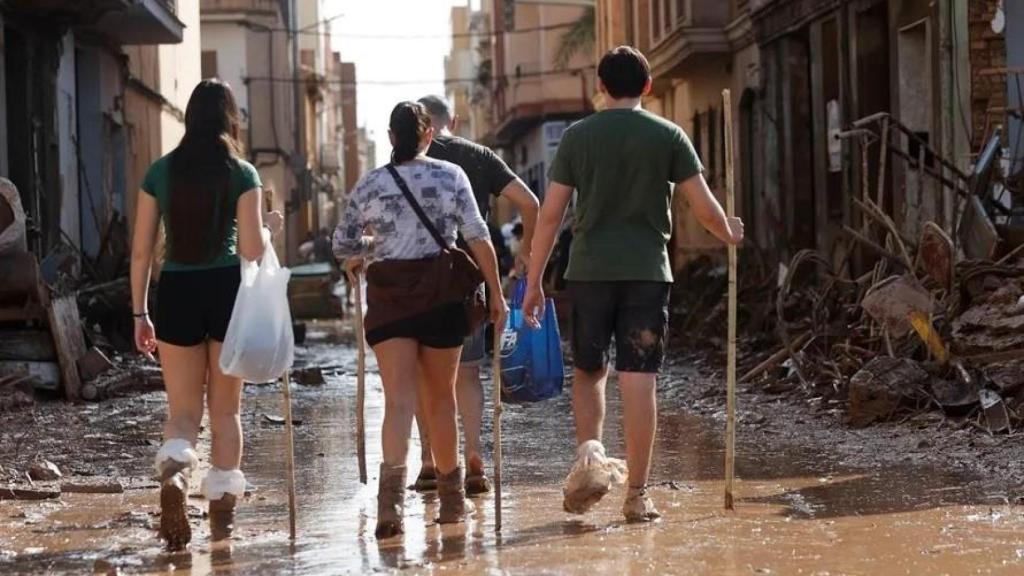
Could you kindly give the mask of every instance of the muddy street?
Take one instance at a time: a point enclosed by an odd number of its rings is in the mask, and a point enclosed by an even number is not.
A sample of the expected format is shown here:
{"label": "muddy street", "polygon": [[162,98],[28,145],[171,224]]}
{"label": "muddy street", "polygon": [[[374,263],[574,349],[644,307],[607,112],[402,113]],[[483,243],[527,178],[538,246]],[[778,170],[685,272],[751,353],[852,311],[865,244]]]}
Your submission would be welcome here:
{"label": "muddy street", "polygon": [[[78,470],[121,483],[124,492],[113,494],[68,493],[39,502],[0,500],[0,572],[16,574],[103,572],[197,574],[327,574],[385,572],[480,574],[1017,574],[1024,570],[1024,515],[1016,503],[1016,487],[1005,478],[991,482],[976,471],[898,455],[883,431],[833,431],[834,445],[822,444],[812,431],[802,443],[785,409],[764,408],[763,399],[741,393],[737,512],[722,512],[722,424],[715,414],[718,398],[702,392],[704,379],[691,368],[675,367],[662,388],[660,427],[653,476],[655,498],[665,517],[655,525],[626,525],[620,515],[622,488],[615,490],[589,515],[578,517],[562,513],[560,485],[574,452],[569,395],[538,405],[507,407],[505,414],[505,515],[502,535],[493,533],[493,499],[477,499],[478,510],[468,524],[438,527],[436,497],[407,492],[407,535],[379,543],[373,536],[382,395],[371,354],[367,414],[370,485],[359,485],[356,460],[354,354],[350,345],[335,343],[337,327],[312,327],[300,363],[322,367],[327,384],[294,387],[300,537],[293,549],[288,542],[281,394],[278,386],[250,386],[246,393],[243,418],[247,441],[243,465],[253,489],[241,508],[232,545],[210,546],[201,497],[191,498],[194,539],[189,553],[165,554],[156,536],[157,492],[150,470],[163,408],[161,392],[100,403],[95,419],[68,419],[62,438],[80,435],[58,463],[75,475],[74,458],[102,438],[110,461],[92,456]],[[58,448],[41,433],[11,439],[17,430],[4,426],[1,461],[11,464]],[[622,455],[616,395],[611,385],[607,444],[612,455]],[[409,460],[411,477],[419,465],[415,445]],[[39,405],[33,418],[43,420],[51,405]],[[16,424],[26,413],[4,415]]]}

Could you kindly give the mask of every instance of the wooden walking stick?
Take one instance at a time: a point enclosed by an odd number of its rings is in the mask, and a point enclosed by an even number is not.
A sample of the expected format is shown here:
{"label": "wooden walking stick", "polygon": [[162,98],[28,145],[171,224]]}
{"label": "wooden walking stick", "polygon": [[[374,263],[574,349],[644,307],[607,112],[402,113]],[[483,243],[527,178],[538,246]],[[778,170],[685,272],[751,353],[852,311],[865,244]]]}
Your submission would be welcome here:
{"label": "wooden walking stick", "polygon": [[294,465],[294,443],[292,409],[290,394],[290,387],[289,374],[287,370],[283,376],[283,387],[285,422],[286,440],[286,453],[287,483],[289,510],[289,528],[290,540],[294,542],[296,538],[296,495]]}
{"label": "wooden walking stick", "polygon": [[356,312],[354,317],[355,323],[354,329],[357,337],[357,401],[356,405],[357,451],[359,479],[362,484],[367,484],[367,473],[365,439],[365,422],[364,417],[365,405],[366,344],[363,323],[362,287],[362,273],[352,274],[351,282],[354,286],[355,292],[355,304]]}
{"label": "wooden walking stick", "polygon": [[[737,247],[731,243],[728,247],[728,320],[727,353],[727,410],[725,444],[726,457],[725,466],[725,486],[724,505],[727,510],[734,510],[733,494],[735,470],[736,410],[736,345],[737,299]],[[726,196],[726,212],[728,217],[733,217],[735,213],[734,197],[733,150],[733,128],[730,90],[726,89],[723,94],[725,162]]]}
{"label": "wooden walking stick", "polygon": [[502,339],[504,327],[494,325],[493,359],[492,367],[494,387],[493,396],[494,411],[493,424],[493,455],[494,477],[495,509],[495,531],[500,533],[502,525],[502,458],[501,425],[502,404],[501,397],[501,355]]}

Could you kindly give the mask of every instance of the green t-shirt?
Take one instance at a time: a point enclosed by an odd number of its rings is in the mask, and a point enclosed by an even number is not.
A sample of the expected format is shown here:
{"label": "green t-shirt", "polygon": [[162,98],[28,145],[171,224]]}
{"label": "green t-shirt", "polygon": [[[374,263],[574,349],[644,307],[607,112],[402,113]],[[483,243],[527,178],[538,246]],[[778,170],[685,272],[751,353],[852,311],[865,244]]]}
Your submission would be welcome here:
{"label": "green t-shirt", "polygon": [[[163,271],[182,271],[201,270],[232,266],[236,266],[240,263],[237,254],[237,201],[243,193],[262,186],[258,172],[251,164],[238,158],[230,175],[230,193],[229,204],[230,218],[222,247],[214,259],[202,264],[188,264],[176,262],[169,258],[164,262]],[[148,170],[141,185],[142,190],[156,198],[161,215],[167,214],[169,208],[170,192],[170,153],[154,162]],[[165,235],[171,234],[164,218]]]}
{"label": "green t-shirt", "polygon": [[651,113],[638,109],[612,109],[597,113],[569,127],[564,134],[549,172],[551,181],[576,188],[578,194],[569,263],[565,278],[572,281],[642,281],[671,282],[673,278],[667,247],[672,231],[671,207],[673,186],[702,172],[703,168],[690,140],[680,127]]}

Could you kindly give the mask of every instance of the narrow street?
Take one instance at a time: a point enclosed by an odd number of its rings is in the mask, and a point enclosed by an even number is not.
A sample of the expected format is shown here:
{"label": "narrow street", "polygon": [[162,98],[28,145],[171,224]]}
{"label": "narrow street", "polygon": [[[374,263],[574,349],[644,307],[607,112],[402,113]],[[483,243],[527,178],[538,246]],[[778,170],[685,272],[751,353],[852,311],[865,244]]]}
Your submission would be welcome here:
{"label": "narrow street", "polygon": [[[152,441],[158,441],[164,403],[160,392],[95,404],[89,415],[66,420],[64,434],[82,450],[65,450],[61,457],[81,456],[90,445],[104,444],[110,459],[80,458],[96,475],[119,478],[124,494],[69,494],[41,502],[0,501],[0,572],[18,574],[103,572],[197,574],[326,574],[404,571],[409,573],[498,574],[1019,574],[1024,568],[1024,515],[1015,504],[1019,484],[1011,484],[1012,472],[992,476],[999,482],[988,482],[978,472],[933,460],[931,450],[897,450],[884,427],[857,431],[813,419],[782,403],[771,404],[749,392],[740,394],[738,506],[735,514],[722,511],[721,398],[708,391],[720,386],[676,365],[661,388],[660,434],[655,456],[654,495],[665,519],[654,525],[626,525],[620,520],[621,489],[615,491],[588,516],[574,517],[561,512],[560,483],[574,454],[569,396],[536,405],[507,407],[505,418],[505,526],[500,537],[493,532],[493,499],[480,499],[471,523],[441,528],[434,524],[435,496],[407,492],[407,534],[401,539],[379,542],[373,536],[382,393],[372,360],[368,378],[367,439],[370,486],[359,485],[354,434],[354,353],[349,345],[335,343],[339,326],[313,326],[299,364],[325,367],[326,386],[294,386],[300,537],[293,550],[288,543],[283,427],[273,420],[282,412],[278,386],[249,387],[242,417],[247,436],[243,466],[255,489],[240,509],[233,545],[210,548],[201,498],[192,499],[193,544],[187,554],[165,554],[156,536],[157,492],[151,477]],[[52,437],[38,431],[18,434],[20,418],[40,422],[63,406],[53,403],[10,415],[16,426],[0,431],[0,460],[15,463],[44,453]],[[611,455],[621,455],[617,395],[611,385],[606,441]],[[409,460],[411,475],[419,466],[415,445]]]}

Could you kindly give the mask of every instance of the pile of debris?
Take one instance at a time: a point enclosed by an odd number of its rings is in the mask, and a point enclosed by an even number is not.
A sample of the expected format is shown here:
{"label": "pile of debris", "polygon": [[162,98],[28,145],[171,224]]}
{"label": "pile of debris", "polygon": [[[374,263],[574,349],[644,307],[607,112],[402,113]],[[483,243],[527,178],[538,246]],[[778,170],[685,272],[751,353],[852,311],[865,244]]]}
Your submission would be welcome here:
{"label": "pile of debris", "polygon": [[[999,196],[1013,197],[1013,191],[995,176],[999,139],[997,134],[980,153],[973,175],[962,174],[938,155],[933,159],[954,175],[940,182],[958,197],[955,232],[947,231],[933,222],[924,223],[917,238],[908,238],[884,209],[883,189],[870,195],[866,182],[859,198],[853,199],[859,224],[842,228],[846,241],[838,243],[835,255],[802,250],[776,273],[750,249],[741,251],[739,285],[739,380],[771,393],[793,394],[846,414],[847,422],[857,427],[933,409],[994,434],[1024,426],[1024,228],[1017,225]],[[706,259],[689,264],[678,279],[673,297],[673,326],[688,346],[701,341],[724,353],[726,268]],[[864,138],[873,134],[864,127],[874,122],[883,123],[882,154],[899,155],[899,150],[888,149],[888,130],[906,130],[895,120],[885,115],[858,121],[852,135]],[[925,172],[928,166],[919,159],[908,168]]]}
{"label": "pile of debris", "polygon": [[[748,367],[740,382],[760,379],[777,391],[794,390],[837,405],[845,404],[848,423],[859,426],[933,408],[992,433],[1008,432],[1024,423],[1024,245],[1013,241],[1020,233],[1006,219],[998,226],[984,186],[964,196],[954,244],[951,235],[933,222],[926,222],[916,243],[905,237],[878,204],[865,196],[854,201],[865,221],[860,231],[845,226],[850,248],[834,270],[833,261],[811,251],[796,254],[775,296],[778,335],[782,346],[754,367]],[[871,255],[877,259],[867,273],[852,279],[849,273],[851,258]]]}
{"label": "pile of debris", "polygon": [[[129,388],[163,387],[157,370],[140,364],[129,355],[132,348],[132,319],[125,303],[130,301],[127,277],[127,229],[110,227],[97,257],[91,259],[76,253],[68,244],[60,243],[41,260],[28,250],[26,218],[16,187],[8,180],[0,178],[0,412],[31,404],[38,394],[63,397],[71,401],[103,399]],[[79,264],[85,273],[75,273]]]}

